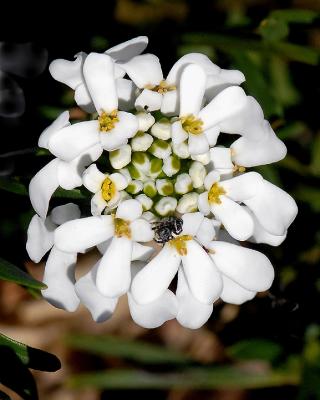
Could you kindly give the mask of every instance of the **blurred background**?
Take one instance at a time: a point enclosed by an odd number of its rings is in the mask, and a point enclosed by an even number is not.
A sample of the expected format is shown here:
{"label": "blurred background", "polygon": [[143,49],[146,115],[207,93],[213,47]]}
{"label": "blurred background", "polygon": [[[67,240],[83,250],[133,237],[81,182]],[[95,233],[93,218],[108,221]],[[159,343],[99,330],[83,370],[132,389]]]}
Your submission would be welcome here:
{"label": "blurred background", "polygon": [[[319,224],[320,202],[320,104],[319,66],[320,47],[320,0],[271,1],[267,0],[186,1],[182,0],[119,0],[85,5],[72,3],[72,9],[53,4],[43,6],[7,4],[2,11],[0,45],[0,115],[1,137],[0,166],[0,257],[0,333],[0,371],[0,399],[37,399],[37,389],[41,400],[82,400],[121,399],[132,394],[140,399],[190,400],[194,399],[235,400],[320,399],[320,231]],[[245,90],[257,98],[276,132],[288,147],[288,157],[277,164],[256,168],[266,178],[287,190],[299,203],[299,215],[291,227],[286,241],[278,248],[258,245],[271,260],[276,270],[276,279],[270,291],[241,306],[218,303],[210,320],[203,328],[194,331],[183,328],[174,321],[169,321],[159,329],[147,330],[139,327],[131,320],[125,298],[121,301],[112,319],[102,324],[94,324],[84,307],[71,314],[49,306],[39,295],[40,284],[27,276],[23,271],[41,281],[44,265],[30,263],[25,249],[26,229],[33,214],[26,189],[31,177],[49,160],[48,155],[35,151],[39,134],[63,109],[70,108],[75,118],[82,118],[73,101],[73,92],[51,78],[46,66],[55,58],[72,59],[77,52],[103,51],[109,47],[139,35],[149,35],[148,51],[159,56],[165,73],[181,55],[190,52],[204,52],[220,67],[240,69],[246,75]],[[92,253],[81,258],[79,272],[96,259],[98,254]],[[71,200],[59,192],[52,204],[59,204]],[[35,349],[52,353],[60,359],[62,367],[54,356]]]}

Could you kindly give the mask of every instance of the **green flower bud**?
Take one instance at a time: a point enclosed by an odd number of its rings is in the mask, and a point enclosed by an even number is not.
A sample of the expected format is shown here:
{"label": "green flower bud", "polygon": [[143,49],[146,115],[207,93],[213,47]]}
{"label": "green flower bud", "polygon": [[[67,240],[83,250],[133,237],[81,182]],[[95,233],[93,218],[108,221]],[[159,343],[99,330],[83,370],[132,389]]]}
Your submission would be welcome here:
{"label": "green flower bud", "polygon": [[152,158],[152,159],[150,163],[150,169],[148,174],[151,178],[155,178],[154,179],[161,175],[162,172],[163,162],[161,159],[157,158]]}
{"label": "green flower bud", "polygon": [[177,176],[174,188],[175,188],[175,192],[178,194],[184,194],[190,192],[193,188],[192,181],[190,175],[186,173],[182,173]]}
{"label": "green flower bud", "polygon": [[150,135],[146,133],[140,132],[139,131],[131,141],[131,145],[132,151],[136,152],[145,151],[150,147],[153,141],[153,137]]}
{"label": "green flower bud", "polygon": [[144,182],[144,186],[143,191],[148,197],[152,198],[157,195],[157,191],[155,183],[153,180],[148,180]]}
{"label": "green flower bud", "polygon": [[141,203],[144,212],[150,210],[153,205],[153,200],[151,198],[144,194],[140,194],[134,198],[137,200]]}
{"label": "green flower bud", "polygon": [[142,181],[146,179],[145,175],[132,164],[130,163],[127,167],[128,170],[132,179],[137,179],[142,180]]}
{"label": "green flower bud", "polygon": [[179,199],[178,204],[176,210],[180,213],[182,214],[187,213],[194,212],[198,210],[198,193],[194,192],[189,193],[185,194]]}
{"label": "green flower bud", "polygon": [[169,196],[174,193],[174,188],[172,182],[168,179],[157,179],[156,182],[156,187],[159,194],[163,196]]}
{"label": "green flower bud", "polygon": [[160,139],[156,139],[152,144],[148,150],[148,151],[156,157],[162,159],[169,157],[172,152],[172,150],[170,144],[165,141]]}
{"label": "green flower bud", "polygon": [[171,125],[170,121],[166,118],[162,118],[152,126],[151,130],[151,134],[155,137],[163,140],[167,140],[171,138]]}
{"label": "green flower bud", "polygon": [[131,157],[131,161],[134,166],[141,172],[144,174],[148,174],[148,173],[150,169],[150,159],[148,155],[146,153],[142,152],[133,152]]}
{"label": "green flower bud", "polygon": [[180,160],[176,155],[172,155],[163,160],[163,167],[162,169],[165,174],[170,177],[178,173],[180,169],[181,165]]}
{"label": "green flower bud", "polygon": [[131,149],[130,145],[123,145],[118,149],[109,153],[109,159],[111,164],[114,169],[120,169],[124,167],[130,163],[131,159]]}
{"label": "green flower bud", "polygon": [[134,195],[142,191],[144,186],[142,181],[138,180],[132,180],[129,184],[125,190],[129,193]]}

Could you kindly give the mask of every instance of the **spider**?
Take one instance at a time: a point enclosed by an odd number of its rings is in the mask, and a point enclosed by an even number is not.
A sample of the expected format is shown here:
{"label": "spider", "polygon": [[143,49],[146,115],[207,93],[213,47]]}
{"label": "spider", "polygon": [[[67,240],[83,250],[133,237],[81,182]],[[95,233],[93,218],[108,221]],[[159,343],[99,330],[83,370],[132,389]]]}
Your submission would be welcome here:
{"label": "spider", "polygon": [[183,220],[180,218],[172,216],[164,218],[160,221],[154,222],[152,228],[155,232],[155,236],[154,240],[158,243],[164,244],[174,238],[173,234],[178,235],[182,232]]}

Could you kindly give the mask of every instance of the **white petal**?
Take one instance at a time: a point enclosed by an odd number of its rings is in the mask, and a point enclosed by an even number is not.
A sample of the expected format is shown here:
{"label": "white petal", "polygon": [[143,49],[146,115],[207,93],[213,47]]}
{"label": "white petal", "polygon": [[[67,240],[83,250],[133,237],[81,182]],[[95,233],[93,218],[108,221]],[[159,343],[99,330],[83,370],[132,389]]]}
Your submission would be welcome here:
{"label": "white petal", "polygon": [[57,157],[69,162],[90,148],[99,143],[99,128],[98,121],[93,120],[91,121],[80,122],[62,129],[52,137],[49,142],[49,150]]}
{"label": "white petal", "polygon": [[126,293],[129,289],[131,281],[131,273],[130,268],[132,252],[132,241],[123,237],[114,237],[110,245],[101,260],[97,271],[96,282],[97,288],[102,295],[108,297],[118,297]]}
{"label": "white petal", "polygon": [[161,113],[165,115],[170,116],[177,115],[178,113],[179,99],[177,90],[172,90],[163,94],[162,102],[161,107]]}
{"label": "white petal", "polygon": [[152,240],[154,236],[154,233],[149,222],[145,220],[140,218],[141,219],[137,219],[130,224],[130,227],[132,236],[132,240],[139,242],[147,242]]}
{"label": "white petal", "polygon": [[136,302],[140,304],[147,304],[152,302],[164,294],[170,283],[174,277],[179,267],[181,261],[181,257],[173,247],[167,244],[166,244],[160,252],[135,276],[132,283],[131,292]]}
{"label": "white petal", "polygon": [[82,177],[83,181],[83,185],[90,191],[94,193],[98,192],[101,188],[101,186],[106,177],[106,175],[100,171],[99,170],[96,165],[97,164],[91,164],[84,172]]}
{"label": "white petal", "polygon": [[144,51],[147,46],[148,42],[148,37],[144,36],[139,36],[119,44],[113,47],[108,49],[105,53],[111,56],[115,60],[119,62],[126,61],[130,60],[133,57],[140,54]]}
{"label": "white petal", "polygon": [[148,89],[144,89],[140,95],[136,98],[135,105],[136,109],[140,111],[144,110],[150,112],[155,111],[160,109],[162,101],[162,94],[159,93]]}
{"label": "white petal", "polygon": [[125,112],[118,112],[119,121],[115,125],[115,126],[111,131],[105,132],[100,132],[100,139],[102,147],[107,151],[111,151],[119,149],[123,145],[127,144],[129,138],[133,137],[138,130],[138,122],[136,117],[132,114]]}
{"label": "white petal", "polygon": [[246,240],[253,234],[254,225],[252,217],[237,203],[227,197],[223,195],[220,196],[221,204],[210,204],[211,210],[217,219],[221,221],[225,228],[232,237],[236,239],[241,241]]}
{"label": "white petal", "polygon": [[239,112],[245,107],[246,103],[246,95],[242,88],[236,86],[232,86],[224,90],[218,95],[205,107],[201,110],[198,116],[203,122],[203,129],[205,130],[212,127],[225,120],[231,118]]}
{"label": "white petal", "polygon": [[255,297],[256,293],[255,291],[250,291],[245,289],[226,276],[222,274],[223,284],[223,290],[220,297],[223,301],[227,303],[240,305],[247,301],[252,299]]}
{"label": "white petal", "polygon": [[102,295],[98,290],[96,286],[96,276],[100,261],[92,268],[92,270],[78,280],[75,286],[75,290],[81,302],[90,312],[94,321],[99,322],[103,322],[111,317],[116,307],[119,298],[109,298]]}
{"label": "white petal", "polygon": [[133,242],[132,257],[132,261],[138,260],[141,261],[148,261],[155,251],[156,250],[152,247],[142,245],[136,242]]}
{"label": "white petal", "polygon": [[152,329],[160,326],[167,321],[172,319],[176,317],[177,313],[177,302],[176,297],[170,290],[166,290],[159,298],[152,302],[147,304],[142,305],[137,303],[129,291],[128,296],[128,300],[130,312],[131,315],[136,324],[145,328]]}
{"label": "white petal", "polygon": [[218,137],[220,133],[220,129],[219,125],[208,128],[204,132],[210,147],[215,146],[217,142]]}
{"label": "white petal", "polygon": [[251,249],[220,241],[214,241],[209,245],[209,249],[214,252],[210,255],[219,270],[225,275],[246,289],[257,292],[269,289],[274,279],[274,271],[272,265],[267,257],[263,254],[257,251]]}
{"label": "white petal", "polygon": [[72,61],[61,59],[57,59],[51,62],[49,66],[49,71],[54,79],[67,85],[74,90],[79,84],[81,84],[83,80],[82,75],[82,69],[83,63],[86,57],[86,53],[81,52],[76,55],[76,60]]}
{"label": "white petal", "polygon": [[119,78],[117,79],[116,80],[116,87],[119,103],[119,109],[123,110],[124,111],[128,111],[134,108],[135,101],[136,97],[136,91],[137,89],[133,82],[127,79]]}
{"label": "white petal", "polygon": [[119,218],[130,221],[133,221],[141,217],[142,213],[142,206],[140,202],[136,200],[132,199],[124,201],[118,206],[116,213],[116,217]]}
{"label": "white petal", "polygon": [[191,115],[197,116],[201,108],[202,103],[205,90],[206,82],[206,76],[205,72],[201,66],[194,64],[190,64],[185,67],[181,75],[180,84],[180,116],[184,116]]}
{"label": "white petal", "polygon": [[259,165],[263,165],[279,161],[286,156],[287,150],[285,145],[275,134],[271,127],[267,131],[268,133],[260,140],[253,140],[242,137],[238,139],[231,145],[233,161],[241,166],[250,167]]}
{"label": "white petal", "polygon": [[286,231],[295,218],[298,211],[297,206],[293,198],[287,193],[281,189],[269,182],[264,180],[259,192],[253,197],[244,201],[244,202],[254,214],[259,222],[265,230],[274,235],[284,235]]}
{"label": "white petal", "polygon": [[52,124],[43,131],[39,137],[38,146],[47,149],[50,138],[58,131],[64,127],[69,126],[70,124],[69,120],[70,116],[69,111],[65,111],[59,115]]}
{"label": "white petal", "polygon": [[66,222],[69,221],[80,218],[81,213],[79,208],[77,204],[71,203],[69,203],[64,205],[55,207],[51,212],[50,217],[53,223],[57,225],[61,225]]}
{"label": "white petal", "polygon": [[183,224],[183,229],[181,235],[188,235],[195,236],[197,233],[204,218],[203,214],[200,212],[195,212],[193,213],[189,213],[185,214],[182,216]]}
{"label": "white petal", "polygon": [[142,112],[138,112],[136,115],[138,122],[139,128],[138,126],[139,131],[144,132],[148,131],[153,125],[155,123],[155,119],[151,113]]}
{"label": "white petal", "polygon": [[256,195],[260,191],[260,187],[263,183],[263,179],[261,175],[255,172],[249,172],[244,174],[243,174],[233,178],[220,182],[219,185],[224,188],[228,197],[235,201],[243,201],[251,198]]}
{"label": "white petal", "polygon": [[178,312],[176,317],[178,322],[183,326],[190,329],[197,329],[201,327],[205,323],[206,323],[212,313],[213,309],[213,304],[206,304],[202,303],[195,299],[195,298],[190,291],[183,271],[180,267],[178,274],[178,281],[176,295],[178,302]]}
{"label": "white petal", "polygon": [[[109,154],[109,158],[111,165],[114,169],[121,169],[123,168],[130,163],[131,159],[132,150],[130,145],[124,145],[120,147],[114,152],[110,152]],[[131,178],[130,173],[129,175],[130,179],[127,179],[129,182]]]}
{"label": "white petal", "polygon": [[209,75],[207,79],[207,84],[206,91],[205,95],[208,101],[209,101],[223,90],[228,87],[232,85],[238,85],[245,81],[245,77],[244,77],[243,73],[237,70],[230,70],[220,69],[220,71],[216,73]]}
{"label": "white petal", "polygon": [[97,216],[101,215],[103,211],[106,207],[107,206],[107,202],[103,199],[101,190],[100,190],[95,193],[95,194],[91,199],[91,213],[93,216]]}
{"label": "white petal", "polygon": [[212,167],[215,169],[233,169],[234,166],[232,162],[231,156],[231,152],[230,148],[220,147],[215,147],[210,149],[210,156],[212,163]]}
{"label": "white petal", "polygon": [[181,121],[177,121],[173,123],[171,128],[172,132],[172,141],[174,145],[178,145],[182,143],[187,139],[188,139],[188,135],[186,131],[182,128]]}
{"label": "white petal", "polygon": [[35,263],[38,263],[47,252],[53,245],[53,233],[56,227],[56,225],[52,223],[51,219],[47,218],[44,220],[37,215],[34,215],[32,218],[28,227],[26,248],[29,256]]}
{"label": "white petal", "polygon": [[114,183],[115,184],[118,191],[123,190],[127,187],[128,183],[128,182],[125,176],[120,173],[112,173],[109,177]]}
{"label": "white petal", "polygon": [[83,73],[87,87],[96,109],[99,114],[104,111],[108,113],[118,109],[118,99],[114,74],[114,62],[108,55],[95,53],[90,53],[85,60],[83,67]]}
{"label": "white petal", "polygon": [[78,106],[88,113],[94,113],[96,110],[89,92],[84,82],[76,87],[74,95],[75,102],[76,102]]}
{"label": "white petal", "polygon": [[204,218],[196,234],[196,239],[204,246],[205,246],[215,238],[216,234],[212,220],[208,219],[209,218]]}
{"label": "white petal", "polygon": [[219,297],[222,290],[222,280],[220,274],[206,251],[194,240],[186,241],[187,251],[187,255],[181,257],[186,278],[192,295],[199,301],[205,304],[209,304],[214,302]]}
{"label": "white petal", "polygon": [[206,135],[202,133],[202,134],[197,135],[189,134],[188,143],[189,151],[191,155],[197,155],[205,153],[209,150],[209,144],[207,140]]}
{"label": "white petal", "polygon": [[57,171],[57,176],[60,187],[67,190],[71,190],[82,185],[81,168],[79,168],[78,157],[70,162],[59,160]]}
{"label": "white petal", "polygon": [[55,244],[60,250],[68,252],[81,252],[110,238],[114,234],[114,229],[112,217],[103,215],[104,216],[94,216],[67,222],[56,229],[54,237],[55,241]]}
{"label": "white petal", "polygon": [[210,190],[213,184],[219,182],[220,180],[220,176],[218,172],[216,171],[212,171],[208,173],[204,180],[204,185],[207,190]]}
{"label": "white petal", "polygon": [[159,58],[152,54],[145,54],[134,57],[129,61],[121,65],[125,70],[128,75],[136,85],[136,86],[140,88],[144,88],[149,85],[152,86],[158,85],[163,78],[163,76],[160,63]]}
{"label": "white petal", "polygon": [[199,211],[203,213],[204,215],[208,215],[210,212],[210,206],[208,200],[208,193],[207,191],[202,193],[198,196],[198,207]]}
{"label": "white petal", "polygon": [[48,211],[49,203],[51,197],[59,185],[57,174],[57,169],[60,161],[58,159],[54,159],[45,166],[34,176],[30,182],[29,189],[29,194],[31,203],[34,209],[42,218],[46,217]]}
{"label": "white petal", "polygon": [[53,247],[48,258],[45,268],[43,282],[47,285],[47,289],[42,290],[42,295],[49,303],[58,308],[61,308],[71,312],[75,311],[78,307],[80,302],[78,297],[74,289],[74,285],[75,281],[74,272],[77,258],[76,254],[65,253],[59,250],[55,247]]}

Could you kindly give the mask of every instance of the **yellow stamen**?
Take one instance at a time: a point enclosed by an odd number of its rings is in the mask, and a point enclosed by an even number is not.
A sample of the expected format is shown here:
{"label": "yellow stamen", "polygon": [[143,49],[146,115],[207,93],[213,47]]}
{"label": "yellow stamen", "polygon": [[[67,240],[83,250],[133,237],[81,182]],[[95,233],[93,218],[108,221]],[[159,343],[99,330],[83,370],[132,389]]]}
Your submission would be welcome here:
{"label": "yellow stamen", "polygon": [[150,85],[146,85],[145,88],[159,93],[162,94],[166,93],[169,91],[171,91],[176,90],[176,86],[172,85],[169,85],[165,80],[161,80],[163,81],[160,81],[159,85],[154,85],[156,86]]}
{"label": "yellow stamen", "polygon": [[105,178],[101,186],[102,196],[105,201],[109,201],[115,196],[116,190],[116,186],[112,180],[108,177],[106,178]]}
{"label": "yellow stamen", "polygon": [[116,123],[119,122],[118,114],[118,110],[114,110],[110,113],[106,113],[104,110],[98,118],[100,131],[103,132],[107,132],[113,129],[114,128]]}
{"label": "yellow stamen", "polygon": [[220,196],[226,194],[226,192],[222,186],[218,185],[218,183],[214,183],[210,189],[210,190],[208,194],[208,199],[209,203],[217,204],[221,204],[221,201]]}
{"label": "yellow stamen", "polygon": [[246,168],[242,166],[236,165],[235,165],[233,169],[233,172],[237,172],[237,171],[241,173],[245,172],[246,170]]}
{"label": "yellow stamen", "polygon": [[187,254],[187,250],[186,241],[192,240],[192,236],[190,235],[184,235],[176,237],[168,242],[169,244],[170,245],[174,247],[181,256],[185,256]]}
{"label": "yellow stamen", "polygon": [[202,133],[203,131],[203,127],[202,129],[203,123],[203,121],[201,119],[197,119],[194,115],[190,114],[186,116],[180,118],[182,125],[183,129],[187,132],[191,134],[198,135]]}
{"label": "yellow stamen", "polygon": [[118,237],[126,237],[129,239],[131,239],[131,235],[130,222],[120,218],[114,218],[115,236]]}

